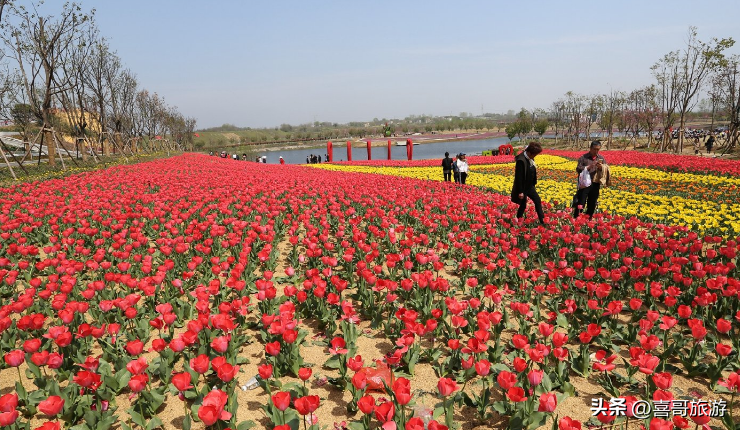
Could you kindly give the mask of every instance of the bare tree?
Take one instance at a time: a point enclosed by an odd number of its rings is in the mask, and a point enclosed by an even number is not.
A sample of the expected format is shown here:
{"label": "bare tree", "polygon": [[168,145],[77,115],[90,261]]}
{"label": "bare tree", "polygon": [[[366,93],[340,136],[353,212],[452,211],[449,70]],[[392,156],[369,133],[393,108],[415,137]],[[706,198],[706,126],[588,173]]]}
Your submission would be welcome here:
{"label": "bare tree", "polygon": [[65,3],[61,12],[56,15],[43,16],[39,11],[40,2],[27,8],[21,5],[10,8],[14,23],[3,24],[2,39],[7,46],[12,49],[20,70],[25,90],[31,105],[42,119],[43,123],[42,141],[46,142],[50,166],[55,164],[56,147],[53,135],[53,99],[59,93],[66,90],[69,84],[61,70],[61,61],[68,57],[69,51],[81,42],[81,37],[87,26],[91,25],[94,10],[88,13],[83,12],[81,7],[75,3]]}
{"label": "bare tree", "polygon": [[737,145],[740,133],[740,56],[734,55],[723,63],[718,73],[718,79],[722,82],[721,89],[722,101],[730,120],[728,131],[728,141],[724,151],[726,153],[734,149]]}
{"label": "bare tree", "polygon": [[573,137],[572,145],[576,148],[579,144],[580,135],[583,129],[585,122],[583,115],[586,98],[585,96],[570,91],[565,94],[565,108],[567,116],[568,126],[568,135]]}
{"label": "bare tree", "polygon": [[552,103],[550,112],[550,116],[549,121],[554,125],[555,129],[555,144],[557,144],[558,134],[560,127],[563,126],[565,114],[565,102],[561,99],[560,99]]}
{"label": "bare tree", "polygon": [[123,141],[124,148],[128,148],[131,153],[137,151],[137,138],[134,131],[134,117],[137,88],[138,84],[135,76],[129,69],[119,70],[113,70],[113,68],[108,68],[106,75],[106,79],[111,92],[111,102],[109,120],[109,128],[113,129],[116,135]]}
{"label": "bare tree", "polygon": [[730,38],[721,39],[713,38],[711,43],[706,43],[697,39],[697,27],[690,27],[688,33],[688,39],[684,50],[671,52],[653,66],[653,71],[659,83],[664,89],[664,97],[672,109],[668,114],[667,120],[672,124],[671,117],[672,111],[678,110],[679,129],[678,134],[678,144],[674,147],[676,152],[682,152],[683,148],[684,132],[687,114],[696,102],[699,91],[712,71],[719,67],[724,57],[722,52],[734,45],[734,40]]}

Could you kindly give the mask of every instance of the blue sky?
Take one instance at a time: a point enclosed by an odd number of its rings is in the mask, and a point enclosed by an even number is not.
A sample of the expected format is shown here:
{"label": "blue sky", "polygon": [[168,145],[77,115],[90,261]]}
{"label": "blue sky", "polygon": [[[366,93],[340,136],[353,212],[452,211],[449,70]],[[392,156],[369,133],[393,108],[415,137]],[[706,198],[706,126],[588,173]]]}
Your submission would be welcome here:
{"label": "blue sky", "polygon": [[[437,115],[490,112],[547,107],[568,90],[584,94],[608,93],[610,89],[628,91],[654,82],[649,67],[669,51],[682,48],[689,25],[698,26],[700,40],[731,36],[740,43],[740,2],[735,0],[711,1],[536,1],[372,1],[233,1],[149,0],[101,1],[83,0],[83,7],[95,7],[98,26],[126,65],[136,73],[142,86],[161,95],[184,114],[198,119],[198,127],[210,127],[226,123],[255,127],[323,121],[340,122],[402,117],[421,113]],[[740,53],[739,45],[730,52]]]}

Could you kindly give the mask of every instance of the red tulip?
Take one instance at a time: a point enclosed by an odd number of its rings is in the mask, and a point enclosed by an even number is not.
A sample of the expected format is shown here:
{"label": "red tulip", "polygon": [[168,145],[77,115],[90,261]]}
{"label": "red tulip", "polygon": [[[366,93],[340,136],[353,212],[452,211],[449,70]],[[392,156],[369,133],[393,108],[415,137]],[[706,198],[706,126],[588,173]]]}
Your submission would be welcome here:
{"label": "red tulip", "polygon": [[410,418],[407,422],[405,426],[405,430],[425,430],[425,425],[423,420],[419,417],[413,417],[415,418]]}
{"label": "red tulip", "polygon": [[239,370],[239,366],[233,366],[229,363],[225,363],[217,368],[217,375],[220,380],[224,382],[229,382],[234,379]]}
{"label": "red tulip", "polygon": [[392,402],[388,401],[380,405],[375,408],[375,415],[376,419],[382,423],[388,422],[392,420],[395,414],[395,408]]}
{"label": "red tulip", "polygon": [[300,368],[298,372],[298,375],[301,380],[306,381],[311,377],[312,373],[312,369],[311,368],[307,368],[303,367],[305,368]]}
{"label": "red tulip", "polygon": [[4,360],[8,366],[13,367],[19,367],[25,360],[25,355],[24,351],[20,350],[14,350],[5,354]]}
{"label": "red tulip", "polygon": [[515,348],[518,349],[523,349],[529,345],[529,342],[526,336],[519,334],[517,334],[512,337],[512,342]]}
{"label": "red tulip", "polygon": [[205,374],[209,370],[210,364],[208,356],[204,354],[199,355],[190,360],[190,367],[196,372],[200,374]]}
{"label": "red tulip", "polygon": [[128,385],[132,392],[136,393],[140,392],[146,388],[149,378],[147,374],[136,375],[132,376],[128,383]]}
{"label": "red tulip", "polygon": [[13,411],[17,408],[18,404],[18,395],[14,392],[10,393],[0,396],[0,412],[9,412]]}
{"label": "red tulip", "polygon": [[538,411],[541,412],[553,412],[557,406],[557,398],[555,393],[543,393],[540,397]]}
{"label": "red tulip", "polygon": [[213,390],[206,395],[198,412],[198,416],[206,426],[210,426],[214,424],[219,420],[228,420],[231,418],[232,414],[224,410],[224,408],[228,401],[228,397],[226,393],[220,390]]}
{"label": "red tulip", "polygon": [[271,343],[267,343],[265,346],[265,350],[267,354],[273,356],[277,356],[280,352],[280,342],[276,341]]}
{"label": "red tulip", "polygon": [[19,415],[18,411],[14,410],[13,411],[0,413],[0,427],[10,426],[10,425],[14,424],[17,419]]}
{"label": "red tulip", "polygon": [[727,334],[731,329],[732,331],[732,325],[731,321],[728,321],[722,318],[719,318],[716,323],[717,329],[717,331],[723,334]]}
{"label": "red tulip", "polygon": [[125,348],[127,352],[131,355],[136,356],[142,354],[144,347],[144,343],[140,340],[136,340],[130,341],[126,344]]}
{"label": "red tulip", "polygon": [[320,401],[319,397],[315,395],[311,396],[306,396],[295,399],[294,406],[300,415],[307,415],[313,413],[319,407]]}
{"label": "red tulip", "polygon": [[440,378],[437,385],[439,392],[442,397],[447,397],[458,389],[457,382],[449,378]]}
{"label": "red tulip", "polygon": [[718,355],[725,357],[729,355],[732,351],[732,346],[721,343],[717,343],[716,346],[716,351]]}
{"label": "red tulip", "polygon": [[367,380],[367,376],[365,372],[358,372],[352,377],[351,381],[354,387],[358,390],[362,390],[366,387],[368,382]]}
{"label": "red tulip", "polygon": [[566,416],[560,419],[558,423],[558,430],[581,430],[582,426],[580,421],[578,421]]}
{"label": "red tulip", "polygon": [[358,355],[355,357],[351,357],[348,359],[347,366],[350,369],[356,372],[360,370],[363,366],[363,361],[362,356]]}
{"label": "red tulip", "polygon": [[24,342],[23,347],[24,352],[29,353],[33,353],[37,352],[41,345],[41,340],[39,339],[29,339]]}
{"label": "red tulip", "polygon": [[291,396],[289,392],[280,391],[276,393],[272,396],[272,401],[276,408],[281,411],[284,411],[290,406]]}
{"label": "red tulip", "polygon": [[482,359],[477,362],[474,364],[476,372],[479,376],[487,376],[490,372],[491,364],[488,360]]}
{"label": "red tulip", "polygon": [[178,391],[183,392],[188,390],[193,387],[192,383],[192,379],[190,373],[184,372],[183,372],[172,375],[172,384],[176,387]]}
{"label": "red tulip", "polygon": [[[148,367],[147,359],[142,356],[137,359],[133,360],[128,363],[126,367],[129,372],[133,375],[138,375],[143,373]],[[93,370],[98,367],[95,365],[93,369],[87,369],[89,370]]]}
{"label": "red tulip", "polygon": [[374,409],[375,405],[375,399],[371,396],[367,395],[360,398],[357,403],[358,407],[362,413],[367,415],[372,413]]}
{"label": "red tulip", "polygon": [[508,371],[501,371],[497,377],[497,381],[501,388],[505,390],[509,390],[511,388],[515,385],[517,381],[516,379],[516,375]]}
{"label": "red tulip", "polygon": [[637,360],[631,360],[631,364],[638,367],[640,372],[646,374],[652,374],[655,369],[660,361],[658,357],[646,353],[642,353]]}
{"label": "red tulip", "polygon": [[519,402],[526,401],[527,399],[524,394],[524,390],[520,387],[512,387],[507,391],[506,395],[511,401],[515,402]]}
{"label": "red tulip", "polygon": [[531,370],[528,374],[528,381],[530,385],[531,388],[540,384],[542,380],[544,375],[544,371],[540,370]]}
{"label": "red tulip", "polygon": [[259,375],[262,379],[266,380],[272,377],[273,371],[273,366],[270,364],[264,364],[266,365],[261,365],[258,367],[258,371]]}
{"label": "red tulip", "polygon": [[428,424],[428,430],[449,430],[447,426],[440,424],[436,421],[435,420],[431,420]]}
{"label": "red tulip", "polygon": [[60,430],[61,426],[59,422],[50,422],[48,421],[46,422],[40,426],[35,428],[34,430]]}
{"label": "red tulip", "polygon": [[86,370],[78,372],[74,377],[73,381],[82,387],[92,389],[94,392],[101,383],[100,375]]}
{"label": "red tulip", "polygon": [[670,388],[672,384],[672,374],[666,372],[661,373],[656,373],[652,375],[652,379],[656,386],[662,390],[666,390]]}
{"label": "red tulip", "polygon": [[39,403],[38,410],[45,414],[49,416],[53,416],[57,415],[61,411],[64,406],[65,400],[58,396],[49,396],[47,399]]}
{"label": "red tulip", "polygon": [[401,405],[405,405],[409,403],[411,399],[410,381],[406,378],[401,377],[395,380],[392,387],[397,402]]}
{"label": "red tulip", "polygon": [[[225,353],[228,349],[229,346],[230,336],[226,335],[227,336],[219,336],[214,339],[211,343],[211,347],[217,352],[221,354]],[[278,344],[278,353],[279,351],[279,342]]]}

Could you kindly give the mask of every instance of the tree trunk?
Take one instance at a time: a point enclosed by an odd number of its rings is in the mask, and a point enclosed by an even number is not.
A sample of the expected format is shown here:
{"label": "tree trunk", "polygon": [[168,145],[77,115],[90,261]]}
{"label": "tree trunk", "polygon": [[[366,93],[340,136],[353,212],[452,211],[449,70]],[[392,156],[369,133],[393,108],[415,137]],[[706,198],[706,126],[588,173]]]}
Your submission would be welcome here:
{"label": "tree trunk", "polygon": [[43,128],[43,139],[46,145],[47,150],[48,162],[50,166],[56,166],[56,159],[55,161],[56,154],[56,148],[51,127],[48,121],[44,121]]}

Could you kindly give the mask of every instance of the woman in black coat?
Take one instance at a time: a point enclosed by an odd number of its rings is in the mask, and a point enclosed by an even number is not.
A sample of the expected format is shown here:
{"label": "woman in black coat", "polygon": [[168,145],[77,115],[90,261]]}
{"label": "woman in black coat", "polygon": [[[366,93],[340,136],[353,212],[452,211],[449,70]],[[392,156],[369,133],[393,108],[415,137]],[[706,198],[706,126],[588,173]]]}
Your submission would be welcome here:
{"label": "woman in black coat", "polygon": [[544,214],[542,208],[541,200],[535,188],[537,181],[537,174],[536,165],[533,159],[543,150],[539,142],[533,142],[527,146],[525,150],[515,158],[516,163],[514,183],[511,194],[511,201],[520,205],[517,214],[517,218],[522,218],[526,209],[527,201],[527,197],[533,201],[540,223],[544,225]]}

